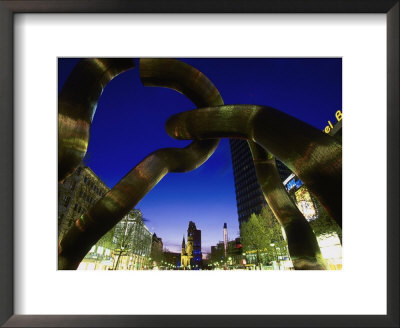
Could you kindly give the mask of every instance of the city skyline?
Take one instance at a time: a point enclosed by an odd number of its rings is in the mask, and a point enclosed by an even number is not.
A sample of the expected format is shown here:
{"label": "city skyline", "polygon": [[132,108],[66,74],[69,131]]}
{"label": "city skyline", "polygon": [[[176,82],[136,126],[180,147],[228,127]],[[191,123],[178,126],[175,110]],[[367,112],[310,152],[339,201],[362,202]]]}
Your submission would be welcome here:
{"label": "city skyline", "polygon": [[[174,140],[167,136],[164,129],[165,120],[172,114],[196,108],[184,95],[168,89],[143,87],[139,81],[138,61],[135,60],[137,67],[120,75],[108,84],[101,96],[93,122],[87,155],[84,162],[111,188],[133,167],[146,156],[157,149],[167,147],[185,147],[190,142]],[[328,120],[334,121],[334,113],[341,108],[341,59],[199,59],[191,58],[183,60],[201,71],[215,84],[226,104],[245,103],[272,106],[304,121],[321,130],[327,125]],[[196,170],[185,173],[171,173],[164,177],[139,203],[136,208],[140,209],[147,220],[146,225],[162,239],[165,246],[173,252],[180,252],[181,239],[189,221],[194,221],[203,234],[202,239],[202,252],[210,253],[210,247],[223,239],[223,223],[227,222],[230,241],[238,236],[239,226],[238,222],[231,160],[228,140],[224,138],[209,160]],[[73,66],[77,63],[78,59],[59,59],[59,91]]]}

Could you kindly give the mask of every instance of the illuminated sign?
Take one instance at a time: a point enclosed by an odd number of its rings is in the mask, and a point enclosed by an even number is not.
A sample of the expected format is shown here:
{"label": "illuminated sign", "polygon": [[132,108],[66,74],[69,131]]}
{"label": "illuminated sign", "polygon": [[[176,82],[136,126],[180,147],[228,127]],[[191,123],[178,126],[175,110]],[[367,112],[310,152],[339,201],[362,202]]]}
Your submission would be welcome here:
{"label": "illuminated sign", "polygon": [[287,191],[289,191],[295,187],[296,187],[296,190],[300,188],[303,184],[301,180],[296,177],[293,178],[287,182],[285,186]]}
{"label": "illuminated sign", "polygon": [[[322,131],[328,134],[330,133],[330,132],[333,128],[333,126],[330,120],[328,120],[328,124]],[[337,110],[339,111],[336,111],[335,115],[337,122],[341,121],[342,119],[342,114],[341,110]]]}
{"label": "illuminated sign", "polygon": [[286,188],[289,192],[295,185],[295,179],[294,179],[290,181],[286,184]]}

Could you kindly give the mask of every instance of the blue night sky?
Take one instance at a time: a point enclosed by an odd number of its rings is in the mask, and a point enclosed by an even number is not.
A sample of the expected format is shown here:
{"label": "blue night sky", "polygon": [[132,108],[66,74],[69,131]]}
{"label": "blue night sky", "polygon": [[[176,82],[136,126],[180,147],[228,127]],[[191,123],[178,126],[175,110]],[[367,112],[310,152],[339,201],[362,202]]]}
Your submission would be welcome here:
{"label": "blue night sky", "polygon": [[[334,113],[342,107],[342,62],[340,58],[309,59],[247,58],[188,58],[181,60],[200,70],[213,82],[220,92],[225,104],[254,104],[274,107],[302,120],[321,130],[326,126],[328,120],[335,121]],[[171,139],[165,132],[164,123],[173,114],[192,109],[196,106],[183,95],[170,89],[142,86],[139,77],[138,60],[135,60],[137,67],[114,78],[106,87],[99,101],[93,121],[85,163],[111,188],[129,171],[145,157],[157,149],[168,147],[184,147],[191,142]],[[210,247],[223,239],[222,231],[224,222],[228,223],[228,232],[229,240],[239,236],[239,230],[231,159],[228,139],[222,139],[214,155],[199,168],[187,173],[169,173],[137,205],[147,220],[146,224],[150,230],[163,239],[164,246],[173,251],[180,252],[182,238],[186,231],[190,220],[194,221],[198,229],[202,230],[202,252],[210,253]],[[78,59],[74,58],[59,59],[59,92]]]}

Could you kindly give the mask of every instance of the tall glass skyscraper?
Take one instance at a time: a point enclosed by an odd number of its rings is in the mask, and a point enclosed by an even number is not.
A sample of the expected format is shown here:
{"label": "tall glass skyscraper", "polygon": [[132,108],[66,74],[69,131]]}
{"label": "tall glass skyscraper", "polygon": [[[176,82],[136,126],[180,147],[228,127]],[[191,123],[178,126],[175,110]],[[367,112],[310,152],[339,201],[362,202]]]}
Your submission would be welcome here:
{"label": "tall glass skyscraper", "polygon": [[[264,206],[267,206],[261,187],[258,181],[255,168],[250,150],[246,140],[230,139],[230,145],[233,168],[235,188],[239,225],[239,226],[249,218],[252,213],[259,214]],[[283,181],[292,173],[283,163],[278,160],[276,160],[278,170],[282,181]]]}

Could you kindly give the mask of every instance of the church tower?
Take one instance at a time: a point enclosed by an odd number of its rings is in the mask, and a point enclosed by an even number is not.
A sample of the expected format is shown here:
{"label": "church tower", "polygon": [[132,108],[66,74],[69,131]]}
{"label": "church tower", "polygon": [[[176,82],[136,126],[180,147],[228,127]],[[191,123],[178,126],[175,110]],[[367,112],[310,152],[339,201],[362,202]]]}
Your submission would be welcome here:
{"label": "church tower", "polygon": [[186,247],[185,242],[185,237],[183,236],[182,244],[182,248],[181,255],[184,255],[186,251],[185,252]]}
{"label": "church tower", "polygon": [[201,230],[198,230],[194,222],[190,220],[187,232],[187,245],[185,242],[185,237],[183,236],[181,256],[181,267],[184,269],[189,269],[200,270],[202,262],[201,243]]}
{"label": "church tower", "polygon": [[187,254],[185,241],[185,237],[183,236],[182,244],[181,257],[181,267],[185,269],[189,264],[189,262]]}

